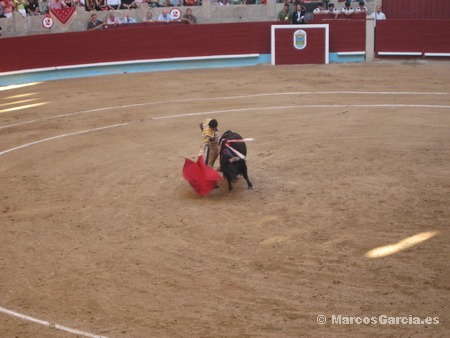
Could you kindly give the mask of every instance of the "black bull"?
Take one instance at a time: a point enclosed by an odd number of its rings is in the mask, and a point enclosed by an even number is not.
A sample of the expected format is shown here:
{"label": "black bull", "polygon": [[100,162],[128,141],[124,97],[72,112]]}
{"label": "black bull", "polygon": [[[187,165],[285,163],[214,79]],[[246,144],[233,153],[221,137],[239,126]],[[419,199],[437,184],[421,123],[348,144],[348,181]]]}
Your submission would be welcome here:
{"label": "black bull", "polygon": [[236,182],[238,175],[242,175],[246,181],[250,190],[253,186],[248,177],[246,161],[243,159],[235,152],[228,147],[231,147],[244,156],[247,156],[247,148],[245,142],[227,142],[230,140],[240,140],[243,138],[238,134],[229,130],[222,134],[219,144],[220,150],[219,154],[221,171],[228,182],[228,190],[233,191],[232,183]]}

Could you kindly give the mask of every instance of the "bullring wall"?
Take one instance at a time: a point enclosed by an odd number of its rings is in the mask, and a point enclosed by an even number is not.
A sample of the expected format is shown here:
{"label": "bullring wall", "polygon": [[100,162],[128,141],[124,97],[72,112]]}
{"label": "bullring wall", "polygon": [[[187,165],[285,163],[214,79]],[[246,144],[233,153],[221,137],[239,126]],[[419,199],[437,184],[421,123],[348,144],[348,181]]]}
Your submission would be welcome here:
{"label": "bullring wall", "polygon": [[[271,21],[224,24],[186,25],[182,24],[147,24],[143,23],[124,27],[101,30],[45,35],[34,35],[0,40],[1,57],[0,73],[40,68],[139,60],[165,59],[189,57],[220,56],[255,54],[269,55],[271,51],[270,30],[272,25],[280,23]],[[450,57],[450,20],[387,20],[378,23],[376,34],[376,52],[380,56],[410,55],[423,57],[428,56]],[[330,53],[366,53],[366,20],[328,20],[323,22],[330,25]]]}
{"label": "bullring wall", "polygon": [[[186,57],[219,56],[253,54],[264,54],[269,55],[271,51],[270,30],[272,25],[279,22],[249,22],[245,23],[192,25],[155,23],[151,24],[143,23],[116,28],[60,34],[27,36],[0,40],[0,49],[10,51],[1,56],[0,72],[7,72],[30,69],[111,62],[138,60],[163,59]],[[335,20],[330,23],[330,52],[365,51],[365,20]]]}

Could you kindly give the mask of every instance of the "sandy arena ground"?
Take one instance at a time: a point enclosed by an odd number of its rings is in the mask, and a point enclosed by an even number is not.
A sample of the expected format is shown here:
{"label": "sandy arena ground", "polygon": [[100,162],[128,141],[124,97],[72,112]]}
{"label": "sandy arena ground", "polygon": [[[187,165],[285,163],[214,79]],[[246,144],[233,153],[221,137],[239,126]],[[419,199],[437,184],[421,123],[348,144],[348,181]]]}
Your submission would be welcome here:
{"label": "sandy arena ground", "polygon": [[[121,75],[47,82],[0,92],[0,337],[139,337],[450,337],[450,302],[450,62],[381,61],[370,64],[338,64],[314,66],[266,66]],[[196,195],[181,175],[184,157],[195,158],[201,141],[198,125],[206,116],[218,118],[220,131],[231,129],[256,140],[248,144],[248,168],[254,190],[247,190],[243,178],[236,183],[234,192],[228,193],[224,184],[203,199]],[[383,324],[380,316],[428,319],[439,324]],[[338,316],[370,317],[376,324],[335,324]],[[389,245],[389,255],[368,257],[370,250]]]}

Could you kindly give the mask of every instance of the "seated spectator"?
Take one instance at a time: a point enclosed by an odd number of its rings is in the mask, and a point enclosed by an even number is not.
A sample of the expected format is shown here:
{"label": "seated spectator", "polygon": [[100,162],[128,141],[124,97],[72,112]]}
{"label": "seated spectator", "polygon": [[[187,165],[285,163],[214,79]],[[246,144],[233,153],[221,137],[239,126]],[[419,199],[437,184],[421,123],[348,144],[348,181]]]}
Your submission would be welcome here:
{"label": "seated spectator", "polygon": [[319,4],[318,7],[313,10],[313,12],[315,15],[317,14],[321,15],[319,14],[327,14],[328,12],[329,11],[325,9],[325,3],[323,2]]}
{"label": "seated spectator", "polygon": [[94,30],[103,29],[106,24],[102,21],[101,20],[97,20],[97,16],[96,14],[92,14],[91,16],[91,20],[89,22],[87,26],[87,30]]}
{"label": "seated spectator", "polygon": [[68,8],[69,7],[73,7],[74,5],[74,0],[64,0],[64,1]]}
{"label": "seated spectator", "polygon": [[26,17],[27,14],[25,6],[26,6],[27,2],[26,0],[13,0],[13,2],[15,5],[16,10],[23,16],[21,17]]}
{"label": "seated spectator", "polygon": [[359,1],[359,6],[355,8],[355,13],[360,13],[367,14],[367,7],[365,7],[365,2],[363,1]]}
{"label": "seated spectator", "polygon": [[143,18],[143,22],[155,22],[155,20],[153,18],[153,13],[149,11],[150,12],[147,12],[145,17]]}
{"label": "seated spectator", "polygon": [[297,2],[295,11],[292,14],[291,19],[291,23],[294,24],[301,24],[305,23],[303,19],[305,14],[307,10],[305,5],[301,3],[298,3]]}
{"label": "seated spectator", "polygon": [[183,0],[183,5],[186,6],[197,6],[199,5],[199,1],[197,0]]}
{"label": "seated spectator", "polygon": [[341,13],[345,15],[345,17],[350,18],[354,13],[354,11],[352,7],[351,8],[351,3],[348,1],[346,1],[342,10],[341,9]]}
{"label": "seated spectator", "polygon": [[127,12],[122,20],[122,24],[130,24],[137,23],[137,20],[134,18],[129,16],[131,15]]}
{"label": "seated spectator", "polygon": [[167,0],[167,3],[169,7],[171,7],[169,6],[175,7],[179,6],[180,2],[180,0]]}
{"label": "seated spectator", "polygon": [[385,15],[382,11],[382,6],[377,4],[375,12],[370,15],[376,20],[386,20],[386,16]]}
{"label": "seated spectator", "polygon": [[109,9],[108,4],[107,6],[106,0],[94,0],[95,2],[95,10],[100,11],[108,11]]}
{"label": "seated spectator", "polygon": [[48,14],[49,12],[49,2],[46,0],[40,0],[38,1],[39,5],[39,10],[42,15]]}
{"label": "seated spectator", "polygon": [[121,0],[106,0],[106,5],[109,11],[110,10],[116,10],[120,8],[121,4]]}
{"label": "seated spectator", "polygon": [[160,7],[159,0],[148,0],[147,3],[148,1],[148,6],[151,7]]}
{"label": "seated spectator", "polygon": [[15,6],[12,0],[2,0],[1,2],[3,9],[3,16],[7,18],[11,18]]}
{"label": "seated spectator", "polygon": [[174,20],[172,16],[169,14],[168,9],[164,8],[158,18],[158,21],[162,22],[169,23],[169,22]]}
{"label": "seated spectator", "polygon": [[[4,12],[3,1],[0,1],[0,18],[6,18],[6,15],[5,17]],[[1,38],[1,34],[0,32],[0,36]],[[1,26],[0,29],[1,31]]]}
{"label": "seated spectator", "polygon": [[67,7],[66,3],[62,0],[52,0],[50,6],[51,9],[58,9],[67,8]]}
{"label": "seated spectator", "polygon": [[85,3],[85,10],[88,11],[93,11],[97,10],[96,3],[96,1],[94,0],[86,0]]}
{"label": "seated spectator", "polygon": [[278,21],[290,21],[290,7],[289,3],[285,3],[282,10],[279,12],[278,17]]}
{"label": "seated spectator", "polygon": [[26,7],[27,14],[30,16],[37,16],[41,15],[40,11],[39,10],[39,5],[38,0],[30,0],[27,6]]}
{"label": "seated spectator", "polygon": [[192,9],[188,8],[187,7],[185,14],[181,17],[181,21],[185,22],[187,24],[197,24],[197,18],[192,13]]}
{"label": "seated spectator", "polygon": [[123,9],[136,9],[137,7],[137,6],[134,0],[121,0],[121,4],[120,8]]}
{"label": "seated spectator", "polygon": [[111,12],[107,20],[107,25],[116,26],[120,25],[122,23],[120,19],[116,17],[115,13],[113,12]]}
{"label": "seated spectator", "polygon": [[328,8],[328,13],[336,19],[340,13],[340,11],[339,10],[335,8],[333,3],[329,3]]}

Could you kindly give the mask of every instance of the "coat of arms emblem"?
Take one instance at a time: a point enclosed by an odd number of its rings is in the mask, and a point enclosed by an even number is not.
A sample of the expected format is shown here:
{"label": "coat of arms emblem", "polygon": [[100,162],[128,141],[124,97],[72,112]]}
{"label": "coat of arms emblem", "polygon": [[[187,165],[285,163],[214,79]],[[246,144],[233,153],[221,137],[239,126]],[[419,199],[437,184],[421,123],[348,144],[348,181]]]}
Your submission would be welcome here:
{"label": "coat of arms emblem", "polygon": [[294,48],[298,49],[300,50],[305,48],[307,44],[307,35],[305,31],[303,30],[296,30],[294,33],[293,37],[294,41]]}

